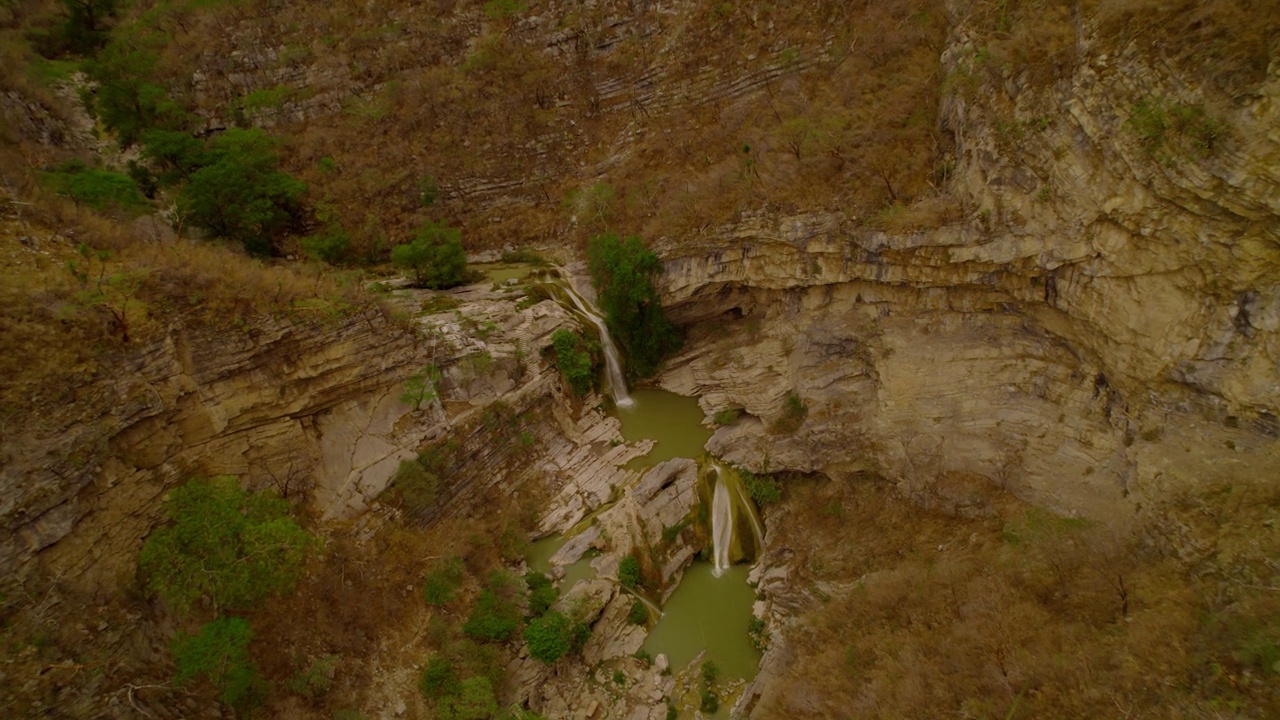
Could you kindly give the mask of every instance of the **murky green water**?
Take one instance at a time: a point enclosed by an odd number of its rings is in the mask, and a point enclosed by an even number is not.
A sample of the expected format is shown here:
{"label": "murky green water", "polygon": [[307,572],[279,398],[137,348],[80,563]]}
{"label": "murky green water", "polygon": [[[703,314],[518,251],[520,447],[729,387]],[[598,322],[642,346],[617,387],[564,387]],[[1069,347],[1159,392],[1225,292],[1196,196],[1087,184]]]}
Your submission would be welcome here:
{"label": "murky green water", "polygon": [[[554,535],[531,543],[526,558],[530,569],[549,574],[552,568],[549,560],[566,542],[568,538],[560,535]],[[557,584],[564,593],[580,580],[595,578],[597,574],[590,562],[600,554],[594,550],[588,550],[579,560],[565,568],[565,577]]]}
{"label": "murky green water", "polygon": [[704,414],[696,398],[683,396],[660,389],[641,388],[630,391],[635,403],[631,408],[615,407],[614,414],[622,423],[621,434],[629,442],[652,438],[658,443],[647,456],[634,460],[626,466],[630,469],[648,467],[669,459],[679,457],[698,459],[704,454],[704,446],[712,434],[711,429],[702,425]]}
{"label": "murky green water", "polygon": [[721,679],[751,678],[755,676],[761,656],[751,643],[748,634],[748,625],[756,592],[747,584],[748,566],[742,565],[732,566],[719,577],[714,577],[711,563],[698,561],[687,569],[678,587],[663,607],[663,615],[648,635],[643,648],[653,655],[664,652],[670,661],[672,672],[679,672],[702,650],[719,666]]}
{"label": "murky green water", "polygon": [[495,283],[503,283],[510,279],[523,280],[529,276],[537,268],[533,265],[521,263],[499,263],[479,263],[470,265],[469,268],[483,272],[489,281]]}

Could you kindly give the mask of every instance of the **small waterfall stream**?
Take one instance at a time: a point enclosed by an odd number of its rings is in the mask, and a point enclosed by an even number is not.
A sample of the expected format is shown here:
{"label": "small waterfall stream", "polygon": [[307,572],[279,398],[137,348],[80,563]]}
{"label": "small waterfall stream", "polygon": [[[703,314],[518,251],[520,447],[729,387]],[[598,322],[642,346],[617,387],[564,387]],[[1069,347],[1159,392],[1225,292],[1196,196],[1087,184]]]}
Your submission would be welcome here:
{"label": "small waterfall stream", "polygon": [[620,407],[631,407],[635,404],[628,392],[622,369],[620,354],[610,335],[604,320],[576,291],[568,281],[563,286],[568,296],[577,309],[598,329],[605,358],[607,377],[616,405]]}
{"label": "small waterfall stream", "polygon": [[734,528],[734,516],[733,505],[728,487],[717,467],[716,469],[716,479],[713,495],[712,513],[711,513],[714,569],[714,573],[718,578],[731,566],[730,551]]}

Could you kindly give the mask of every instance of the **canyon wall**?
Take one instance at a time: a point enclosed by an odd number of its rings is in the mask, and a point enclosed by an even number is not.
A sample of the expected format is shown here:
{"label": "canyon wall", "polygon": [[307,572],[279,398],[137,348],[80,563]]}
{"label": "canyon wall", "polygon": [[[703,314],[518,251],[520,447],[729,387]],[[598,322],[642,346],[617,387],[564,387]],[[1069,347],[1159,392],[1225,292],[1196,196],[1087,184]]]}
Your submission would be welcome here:
{"label": "canyon wall", "polygon": [[[662,381],[673,390],[701,395],[707,411],[743,407],[750,419],[718,433],[711,446],[728,458],[774,469],[839,472],[875,469],[925,501],[963,509],[971,482],[992,482],[1063,512],[1121,519],[1135,506],[1126,497],[1155,499],[1184,484],[1272,469],[1280,426],[1280,63],[1273,63],[1266,82],[1234,106],[1214,105],[1230,131],[1209,150],[1180,146],[1171,129],[1159,151],[1136,135],[1134,118],[1144,101],[1199,108],[1213,96],[1132,50],[1107,55],[1085,46],[1086,61],[1054,87],[1035,90],[989,79],[974,92],[945,97],[944,125],[954,134],[958,162],[954,189],[966,218],[937,229],[895,234],[869,230],[844,213],[751,215],[703,234],[698,248],[685,242],[666,245],[665,297],[676,320],[691,327],[690,342]],[[960,28],[943,56],[952,73],[970,72],[976,50]],[[795,433],[769,431],[792,393],[809,409]]]}

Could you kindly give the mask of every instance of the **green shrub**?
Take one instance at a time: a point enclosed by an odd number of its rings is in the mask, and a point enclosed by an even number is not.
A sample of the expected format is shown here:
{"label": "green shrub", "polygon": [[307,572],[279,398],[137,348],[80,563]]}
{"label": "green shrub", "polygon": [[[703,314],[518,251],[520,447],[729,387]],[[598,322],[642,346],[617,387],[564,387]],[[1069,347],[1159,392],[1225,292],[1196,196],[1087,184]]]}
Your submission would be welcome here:
{"label": "green shrub", "polygon": [[559,590],[544,573],[531,571],[525,575],[525,581],[529,591],[529,616],[534,617],[544,615],[559,596]]}
{"label": "green shrub", "polygon": [[246,609],[270,594],[291,589],[302,569],[304,560],[315,540],[288,516],[288,504],[279,498],[262,493],[246,494],[235,478],[224,476],[210,480],[194,479],[172,491],[164,501],[163,512],[171,524],[152,533],[142,548],[140,563],[149,590],[160,595],[170,606],[183,611],[202,596],[211,599],[217,608]]}
{"label": "green shrub", "polygon": [[512,264],[529,264],[541,266],[548,265],[549,261],[543,256],[535,250],[525,247],[519,247],[514,250],[506,251],[501,255],[501,262]]}
{"label": "green shrub", "polygon": [[427,699],[438,699],[446,696],[455,695],[459,689],[459,682],[455,668],[445,657],[438,653],[430,658],[421,674],[419,682],[419,689]]}
{"label": "green shrub", "polygon": [[511,639],[519,629],[521,618],[519,609],[512,596],[509,579],[499,572],[491,574],[488,586],[482,591],[476,604],[463,627],[463,631],[470,637],[479,641],[502,642]]}
{"label": "green shrub", "polygon": [[401,396],[401,402],[412,405],[416,411],[424,403],[430,403],[439,397],[437,384],[443,376],[441,370],[435,364],[428,364],[419,372],[411,375],[403,381],[402,386],[404,391]]}
{"label": "green shrub", "polygon": [[336,264],[342,260],[350,249],[350,233],[339,226],[331,226],[321,232],[301,238],[300,245],[308,258],[332,264]]}
{"label": "green shrub", "polygon": [[782,488],[779,482],[769,474],[757,474],[740,469],[739,473],[748,494],[757,504],[761,506],[777,502],[781,499]]}
{"label": "green shrub", "polygon": [[707,660],[702,663],[701,668],[701,676],[704,683],[707,687],[711,687],[717,680],[720,672],[717,664],[711,660]]}
{"label": "green shrub", "polygon": [[625,674],[620,670],[614,670],[612,674],[612,679],[615,684],[619,686],[625,685],[626,679]]}
{"label": "green shrub", "polygon": [[243,711],[260,705],[265,698],[265,684],[249,657],[247,648],[253,634],[245,619],[224,617],[204,624],[197,635],[179,635],[174,639],[171,650],[177,667],[176,684],[183,685],[198,677],[203,677],[221,691],[220,700]]}
{"label": "green shrub", "polygon": [[433,506],[438,497],[439,483],[438,477],[429,471],[417,460],[402,460],[399,465],[391,485],[397,492],[405,510],[412,514],[419,514]]}
{"label": "green shrub", "polygon": [[1207,114],[1202,106],[1171,103],[1162,98],[1138,101],[1131,109],[1127,125],[1138,137],[1143,147],[1153,156],[1168,160],[1170,149],[1182,153],[1190,152],[1203,156],[1210,154],[1229,133],[1229,126],[1222,121]]}
{"label": "green shrub", "polygon": [[452,601],[461,585],[464,577],[465,569],[462,559],[457,556],[451,556],[443,561],[439,567],[429,572],[425,578],[423,590],[424,598],[429,604],[439,606],[444,605]]}
{"label": "green shrub", "polygon": [[738,420],[742,411],[737,408],[728,408],[716,412],[713,416],[713,423],[718,426],[734,425]]}
{"label": "green shrub", "polygon": [[748,635],[752,644],[758,651],[762,652],[766,649],[768,641],[768,636],[766,624],[763,619],[753,615],[748,622]]}
{"label": "green shrub", "polygon": [[556,367],[569,384],[575,395],[584,395],[590,391],[596,379],[590,346],[584,337],[577,333],[561,328],[556,330],[552,337],[552,343],[555,354]]}
{"label": "green shrub", "polygon": [[715,693],[706,688],[700,691],[700,710],[704,713],[714,713],[718,711],[719,705],[719,701]]}
{"label": "green shrub", "polygon": [[639,562],[634,556],[628,555],[620,561],[618,569],[618,578],[620,583],[625,587],[629,589],[635,589],[639,585],[641,577]]}
{"label": "green shrub", "polygon": [[633,603],[628,615],[628,621],[632,624],[643,626],[647,624],[649,619],[649,612],[647,607],[642,600],[636,599]]}
{"label": "green shrub", "polygon": [[438,289],[455,286],[464,282],[466,267],[465,253],[461,243],[461,231],[447,226],[442,222],[425,221],[418,229],[410,242],[393,247],[390,260],[396,265],[414,271],[414,286]]}
{"label": "green shrub", "polygon": [[797,393],[790,393],[787,398],[784,405],[783,413],[771,426],[771,431],[776,434],[786,434],[795,432],[804,422],[808,413],[807,407]]}
{"label": "green shrub", "polygon": [[310,664],[307,668],[298,672],[289,682],[289,689],[294,692],[314,702],[327,693],[332,684],[332,677],[339,660],[339,655],[327,655]]}
{"label": "green shrub", "polygon": [[487,720],[495,715],[499,708],[494,694],[493,685],[489,678],[482,676],[467,678],[459,684],[457,694],[443,697],[437,702],[436,717],[442,720]]}
{"label": "green shrub", "polygon": [[638,236],[619,237],[612,233],[591,238],[587,249],[588,267],[599,296],[599,303],[611,331],[626,351],[628,366],[632,375],[643,378],[654,375],[663,357],[681,347],[681,340],[677,331],[667,318],[651,280],[663,270],[657,255],[647,248]]}
{"label": "green shrub", "polygon": [[529,646],[530,656],[548,664],[554,663],[569,652],[573,643],[571,622],[568,617],[557,611],[552,610],[530,622],[524,632],[524,637]]}
{"label": "green shrub", "polygon": [[664,527],[661,538],[663,543],[668,545],[674,542],[680,535],[691,523],[690,519],[686,518],[671,526]]}

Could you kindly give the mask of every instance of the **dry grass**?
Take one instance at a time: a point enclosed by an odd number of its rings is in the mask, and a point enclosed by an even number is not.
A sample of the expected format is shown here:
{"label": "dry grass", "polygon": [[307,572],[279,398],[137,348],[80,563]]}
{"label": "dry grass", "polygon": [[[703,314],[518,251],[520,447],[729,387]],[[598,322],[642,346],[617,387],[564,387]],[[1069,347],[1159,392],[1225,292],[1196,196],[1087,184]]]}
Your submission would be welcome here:
{"label": "dry grass", "polygon": [[355,284],[344,284],[344,278],[307,265],[265,263],[221,244],[186,240],[157,242],[145,240],[138,229],[47,196],[29,195],[32,204],[10,204],[0,228],[0,386],[0,404],[8,414],[40,405],[47,390],[56,394],[93,379],[106,358],[143,347],[177,323],[187,327],[245,325],[258,315],[289,313],[304,323],[322,320],[371,302]]}
{"label": "dry grass", "polygon": [[[792,487],[788,523],[802,569],[795,582],[822,600],[787,640],[797,660],[764,707],[764,716],[902,718],[1273,717],[1280,708],[1275,679],[1280,652],[1280,603],[1272,559],[1280,549],[1280,533],[1265,523],[1280,507],[1276,490],[1260,486],[1206,491],[1152,515],[1143,531],[1124,537],[1085,522],[1064,520],[997,495],[990,498],[993,517],[974,519],[932,516],[896,497],[888,487],[863,481],[844,488],[832,484]],[[1171,542],[1164,534],[1190,525],[1195,536]],[[1188,563],[1188,547],[1213,548]],[[1231,525],[1218,525],[1213,518],[1228,518]]]}

